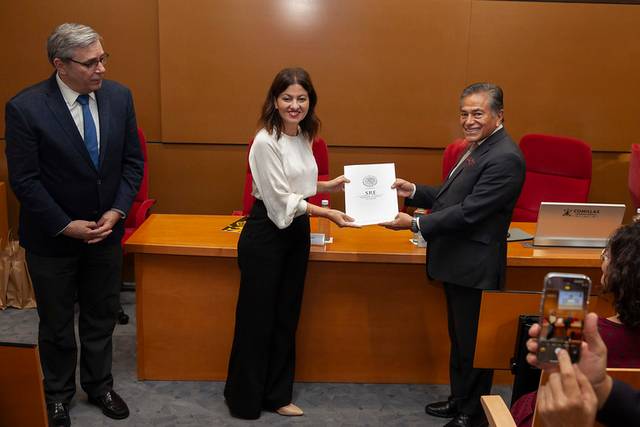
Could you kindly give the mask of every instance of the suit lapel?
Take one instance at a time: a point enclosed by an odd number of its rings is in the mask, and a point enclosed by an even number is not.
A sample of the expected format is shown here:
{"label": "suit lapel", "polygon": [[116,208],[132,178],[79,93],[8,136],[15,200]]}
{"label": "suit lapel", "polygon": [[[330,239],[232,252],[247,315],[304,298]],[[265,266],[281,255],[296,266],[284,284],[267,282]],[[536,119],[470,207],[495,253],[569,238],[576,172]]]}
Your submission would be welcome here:
{"label": "suit lapel", "polygon": [[493,144],[500,139],[504,132],[504,128],[496,132],[485,140],[482,144],[475,149],[470,154],[448,179],[444,182],[436,196],[436,199],[446,190],[455,179],[469,163],[476,163],[488,152]]}
{"label": "suit lapel", "polygon": [[77,150],[90,166],[94,167],[81,135],[73,119],[56,81],[55,73],[50,79],[46,103],[58,123],[67,135],[68,139],[73,147]]}
{"label": "suit lapel", "polygon": [[102,89],[96,91],[96,98],[98,106],[100,129],[100,143],[99,162],[99,166],[101,169],[109,141],[109,133],[110,125],[109,127],[110,113],[110,106],[109,97],[105,95],[104,90]]}

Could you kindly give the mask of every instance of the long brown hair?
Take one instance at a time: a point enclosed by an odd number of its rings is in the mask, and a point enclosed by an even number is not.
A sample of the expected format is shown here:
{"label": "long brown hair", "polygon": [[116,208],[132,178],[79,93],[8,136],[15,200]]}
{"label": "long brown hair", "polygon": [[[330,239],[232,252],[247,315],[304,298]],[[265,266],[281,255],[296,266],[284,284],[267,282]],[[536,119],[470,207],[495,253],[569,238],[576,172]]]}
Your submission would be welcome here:
{"label": "long brown hair", "polygon": [[260,125],[265,128],[270,133],[276,132],[276,137],[279,138],[284,129],[284,124],[277,109],[275,107],[275,102],[278,96],[286,90],[291,85],[298,84],[304,88],[308,94],[309,100],[309,108],[305,117],[299,125],[303,133],[312,141],[318,133],[320,125],[320,121],[315,112],[315,107],[317,103],[317,96],[309,75],[303,68],[285,68],[276,75],[267,94],[265,101],[262,108],[261,116],[259,120]]}

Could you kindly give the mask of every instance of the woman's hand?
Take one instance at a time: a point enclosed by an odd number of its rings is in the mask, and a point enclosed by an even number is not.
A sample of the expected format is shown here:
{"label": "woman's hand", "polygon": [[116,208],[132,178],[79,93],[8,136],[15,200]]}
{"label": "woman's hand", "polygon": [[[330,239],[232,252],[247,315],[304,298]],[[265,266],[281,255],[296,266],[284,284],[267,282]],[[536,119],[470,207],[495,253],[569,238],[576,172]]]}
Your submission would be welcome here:
{"label": "woman's hand", "polygon": [[[612,378],[606,374],[607,348],[600,335],[597,328],[598,316],[594,313],[588,313],[584,319],[583,340],[581,344],[580,359],[577,365],[581,372],[586,376],[594,390],[597,397],[599,407],[602,406],[610,394],[612,386]],[[539,324],[533,324],[529,331],[530,338],[526,344],[529,353],[526,357],[528,363],[538,367],[537,353],[538,347],[538,338],[541,332],[541,328]]]}
{"label": "woman's hand", "polygon": [[542,419],[543,425],[551,427],[575,427],[590,426],[594,424],[598,402],[596,395],[587,377],[576,365],[572,365],[568,354],[565,349],[558,351],[558,371],[550,374],[547,384],[540,386],[537,398],[537,414]]}
{"label": "woman's hand", "polygon": [[317,193],[326,192],[337,192],[344,191],[344,184],[351,182],[343,175],[342,175],[328,181],[318,181],[317,186]]}
{"label": "woman's hand", "polygon": [[326,213],[326,217],[340,227],[348,227],[361,228],[361,226],[353,223],[354,219],[350,217],[344,213],[338,210],[334,209],[328,209]]}

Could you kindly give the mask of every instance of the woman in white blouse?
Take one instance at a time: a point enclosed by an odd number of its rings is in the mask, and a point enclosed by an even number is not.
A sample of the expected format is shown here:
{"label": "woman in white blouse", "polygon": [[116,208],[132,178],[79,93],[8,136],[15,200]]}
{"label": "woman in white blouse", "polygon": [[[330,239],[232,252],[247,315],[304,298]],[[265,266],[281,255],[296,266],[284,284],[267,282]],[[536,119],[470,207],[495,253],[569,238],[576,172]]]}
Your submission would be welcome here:
{"label": "woman in white blouse", "polygon": [[238,263],[242,274],[236,314],[235,332],[224,395],[231,414],[237,418],[258,419],[262,410],[274,411],[281,415],[292,416],[303,415],[303,411],[291,402],[295,367],[295,336],[299,317],[310,246],[309,214],[328,218],[339,226],[351,226],[353,219],[338,210],[324,208],[308,203],[305,199],[319,192],[341,191],[347,179],[342,176],[326,182],[317,182],[317,167],[312,151],[312,142],[318,131],[320,122],[315,113],[317,97],[308,73],[301,68],[287,68],[277,74],[268,92],[262,111],[260,122],[263,127],[255,137],[249,153],[249,162],[253,180],[253,195],[256,200],[238,241]]}

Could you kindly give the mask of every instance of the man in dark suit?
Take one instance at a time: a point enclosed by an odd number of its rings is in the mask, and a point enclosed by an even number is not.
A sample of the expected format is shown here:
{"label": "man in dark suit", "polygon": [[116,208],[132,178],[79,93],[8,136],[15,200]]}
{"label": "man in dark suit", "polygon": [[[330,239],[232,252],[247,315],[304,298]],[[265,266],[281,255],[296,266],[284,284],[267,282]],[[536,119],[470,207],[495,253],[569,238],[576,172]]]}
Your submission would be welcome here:
{"label": "man in dark suit", "polygon": [[47,41],[48,58],[56,70],[49,79],[23,90],[6,104],[6,152],[11,186],[20,203],[19,243],[25,248],[28,267],[33,282],[40,320],[38,339],[50,425],[70,426],[68,406],[75,392],[75,374],[77,349],[74,332],[74,302],[79,303],[80,381],[91,402],[100,407],[105,415],[118,419],[129,416],[127,405],[113,390],[112,363],[112,337],[119,305],[122,257],[120,242],[124,230],[123,220],[138,190],[143,172],[143,159],[139,145],[131,91],[117,83],[103,79],[108,56],[102,48],[100,36],[91,28],[77,24],[63,24],[56,28]]}
{"label": "man in dark suit", "polygon": [[411,229],[422,234],[428,244],[427,274],[432,278],[443,282],[447,304],[449,337],[451,345],[450,360],[451,395],[447,401],[428,404],[425,409],[428,414],[445,418],[453,418],[446,426],[470,426],[484,423],[479,397],[490,392],[493,372],[473,368],[473,363],[482,290],[499,289],[504,281],[506,264],[507,234],[513,210],[524,180],[525,166],[523,155],[503,127],[503,93],[497,85],[479,82],[468,87],[462,92],[460,104],[460,121],[465,138],[469,145],[444,183],[437,187],[417,185],[399,178],[393,185],[409,206],[431,208],[431,213],[417,219],[400,212],[394,221],[384,225],[393,229]]}

